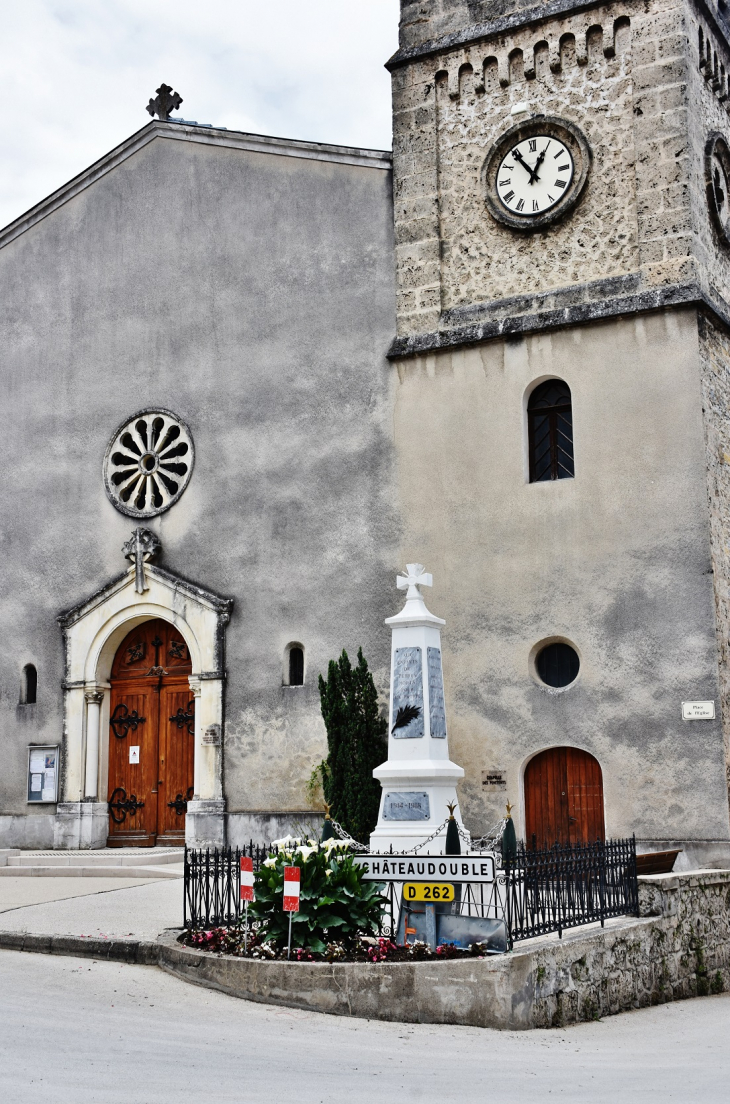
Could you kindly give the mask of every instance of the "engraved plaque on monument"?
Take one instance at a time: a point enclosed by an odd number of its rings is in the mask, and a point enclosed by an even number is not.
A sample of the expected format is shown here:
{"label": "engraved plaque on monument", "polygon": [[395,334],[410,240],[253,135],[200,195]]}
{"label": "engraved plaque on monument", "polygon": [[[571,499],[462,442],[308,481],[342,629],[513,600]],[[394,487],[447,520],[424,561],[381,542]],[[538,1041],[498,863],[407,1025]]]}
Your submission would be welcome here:
{"label": "engraved plaque on monument", "polygon": [[418,708],[418,716],[405,725],[394,729],[392,734],[395,739],[423,738],[424,734],[422,669],[422,653],[420,647],[404,647],[395,649],[394,664],[393,710],[393,718],[397,717],[398,711],[408,707]]}
{"label": "engraved plaque on monument", "polygon": [[427,647],[427,654],[430,716],[430,734],[432,738],[446,739],[446,725],[444,695],[441,655],[441,649],[434,647]]}
{"label": "engraved plaque on monument", "polygon": [[428,794],[424,792],[387,792],[384,797],[382,817],[386,820],[410,821],[423,820],[428,820],[430,816],[430,806]]}

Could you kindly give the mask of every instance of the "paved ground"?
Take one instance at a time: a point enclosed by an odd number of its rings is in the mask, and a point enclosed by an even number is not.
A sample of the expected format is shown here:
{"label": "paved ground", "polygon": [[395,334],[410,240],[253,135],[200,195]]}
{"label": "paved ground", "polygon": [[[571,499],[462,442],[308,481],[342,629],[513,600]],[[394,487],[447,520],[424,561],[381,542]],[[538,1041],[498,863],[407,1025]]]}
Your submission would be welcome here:
{"label": "paved ground", "polygon": [[373,1104],[384,1099],[425,1104],[540,1104],[552,1100],[577,1104],[666,1102],[727,1104],[730,1073],[730,995],[687,1001],[561,1030],[515,1033],[463,1028],[395,1024],[335,1018],[250,1003],[187,984],[154,968],[0,951],[0,1098],[10,1104],[79,1104],[118,1104],[122,1099],[141,1104],[176,1104],[187,1099],[224,1104]]}
{"label": "paved ground", "polygon": [[154,881],[113,878],[64,878],[2,877],[0,881],[0,930],[79,935],[133,936],[144,939],[154,939],[165,927],[182,927],[183,884],[181,880]]}
{"label": "paved ground", "polygon": [[[147,880],[138,879],[102,878],[86,879],[77,877],[57,878],[19,877],[0,877],[0,914],[28,906],[128,888],[145,884]],[[4,921],[0,921],[0,928],[4,926]]]}

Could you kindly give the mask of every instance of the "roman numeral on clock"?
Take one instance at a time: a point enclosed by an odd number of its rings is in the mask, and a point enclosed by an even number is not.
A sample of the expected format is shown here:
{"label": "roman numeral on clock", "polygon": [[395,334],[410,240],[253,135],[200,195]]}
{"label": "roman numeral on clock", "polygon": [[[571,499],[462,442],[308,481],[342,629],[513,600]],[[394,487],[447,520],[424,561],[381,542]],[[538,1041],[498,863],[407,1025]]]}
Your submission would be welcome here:
{"label": "roman numeral on clock", "polygon": [[509,186],[511,182],[511,178],[506,178],[508,179],[501,180],[499,181],[499,185],[500,187],[504,187]]}
{"label": "roman numeral on clock", "polygon": [[510,190],[510,192],[506,194],[505,194],[504,198],[505,202],[509,202],[513,199],[515,194],[513,190]]}
{"label": "roman numeral on clock", "polygon": [[525,202],[523,198],[521,198],[516,206],[516,210],[518,211],[522,211],[524,207]]}
{"label": "roman numeral on clock", "polygon": [[532,208],[533,212],[535,212],[539,211],[539,205],[537,201],[533,200],[532,204]]}
{"label": "roman numeral on clock", "polygon": [[529,151],[532,152],[536,152],[537,144],[537,139],[531,139],[533,140],[529,140]]}
{"label": "roman numeral on clock", "polygon": [[560,188],[563,189],[566,187],[567,181],[559,179],[555,181],[555,186]]}

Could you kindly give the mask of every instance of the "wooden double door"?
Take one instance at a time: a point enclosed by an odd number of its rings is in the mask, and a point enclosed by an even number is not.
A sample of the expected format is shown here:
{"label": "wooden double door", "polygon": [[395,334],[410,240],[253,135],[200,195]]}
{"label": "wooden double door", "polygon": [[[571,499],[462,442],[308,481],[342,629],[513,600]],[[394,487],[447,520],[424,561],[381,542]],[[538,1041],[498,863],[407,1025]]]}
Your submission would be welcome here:
{"label": "wooden double door", "polygon": [[571,747],[555,747],[538,754],[527,765],[524,780],[525,808],[525,843],[531,848],[534,836],[538,849],[555,843],[573,844],[594,842],[605,838],[603,789],[601,767],[596,759],[587,752]]}
{"label": "wooden double door", "polygon": [[116,653],[111,676],[109,736],[109,846],[184,845],[187,801],[193,797],[195,702],[188,679],[192,669],[189,653],[183,637],[170,623],[159,619],[143,623],[127,635]]}

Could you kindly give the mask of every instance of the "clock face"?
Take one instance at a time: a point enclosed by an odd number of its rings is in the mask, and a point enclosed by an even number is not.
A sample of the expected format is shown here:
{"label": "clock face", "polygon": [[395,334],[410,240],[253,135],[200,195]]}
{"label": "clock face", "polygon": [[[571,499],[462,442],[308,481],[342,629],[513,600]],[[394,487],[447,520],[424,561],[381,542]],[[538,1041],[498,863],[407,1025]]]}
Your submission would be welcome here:
{"label": "clock face", "polygon": [[568,191],[574,175],[574,163],[572,155],[566,145],[556,137],[544,134],[526,138],[516,143],[502,159],[498,167],[496,177],[496,192],[501,205],[512,214],[528,218],[535,218],[543,215],[558,204]]}
{"label": "clock face", "polygon": [[713,220],[720,236],[726,244],[730,244],[730,151],[722,136],[713,135],[708,143],[706,154],[706,170],[707,198]]}

